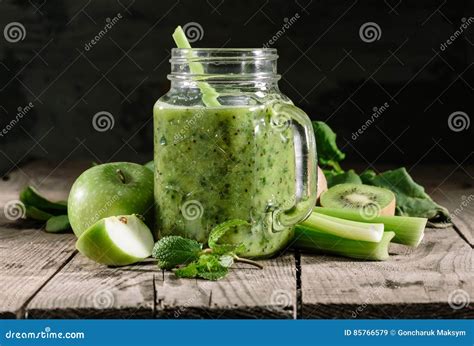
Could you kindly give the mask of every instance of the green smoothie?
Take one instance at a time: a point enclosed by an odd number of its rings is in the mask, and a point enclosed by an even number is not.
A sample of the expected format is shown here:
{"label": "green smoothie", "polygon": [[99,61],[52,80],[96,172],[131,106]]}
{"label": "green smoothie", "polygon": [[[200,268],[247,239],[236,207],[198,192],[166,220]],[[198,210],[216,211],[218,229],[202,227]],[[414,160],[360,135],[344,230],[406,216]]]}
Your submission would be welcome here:
{"label": "green smoothie", "polygon": [[156,223],[160,236],[181,235],[205,243],[211,228],[230,219],[241,219],[249,221],[250,227],[237,229],[227,236],[226,241],[245,244],[246,251],[243,255],[249,257],[263,257],[272,255],[284,247],[293,235],[292,228],[275,229],[273,218],[275,211],[288,209],[295,204],[295,152],[292,128],[273,125],[271,109],[265,106],[245,107],[175,107],[158,101],[154,108],[155,183]]}

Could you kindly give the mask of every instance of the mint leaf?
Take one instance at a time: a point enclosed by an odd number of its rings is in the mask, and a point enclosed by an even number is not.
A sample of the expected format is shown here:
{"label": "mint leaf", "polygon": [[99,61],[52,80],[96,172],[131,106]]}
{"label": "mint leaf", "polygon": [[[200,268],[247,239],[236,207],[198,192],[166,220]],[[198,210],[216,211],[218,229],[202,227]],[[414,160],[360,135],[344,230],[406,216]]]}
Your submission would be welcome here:
{"label": "mint leaf", "polygon": [[343,172],[343,171],[338,163],[345,158],[345,154],[341,151],[339,149],[336,142],[336,135],[332,129],[325,123],[321,121],[313,121],[312,123],[315,136],[316,140],[317,156],[319,165],[323,168],[328,168],[336,172]]}
{"label": "mint leaf", "polygon": [[232,266],[234,262],[234,256],[230,255],[232,254],[228,254],[226,255],[222,255],[219,260],[220,264],[223,266],[228,268]]}
{"label": "mint leaf", "polygon": [[248,226],[249,224],[247,221],[239,219],[233,219],[222,223],[218,225],[212,229],[209,235],[208,242],[209,247],[213,250],[214,253],[221,254],[232,252],[239,253],[244,251],[245,247],[241,244],[236,245],[234,244],[218,244],[218,241],[231,229],[235,227],[244,226]]}
{"label": "mint leaf", "polygon": [[218,280],[224,277],[228,274],[228,267],[221,264],[222,257],[212,254],[202,254],[199,259],[191,263],[184,267],[178,269],[174,272],[178,277],[185,278],[191,278],[198,277],[209,280]]}
{"label": "mint leaf", "polygon": [[175,271],[175,275],[181,278],[193,278],[197,276],[197,266],[195,262],[193,262],[184,267],[180,268]]}
{"label": "mint leaf", "polygon": [[159,240],[155,245],[152,252],[152,256],[158,260],[158,265],[163,269],[172,269],[178,265],[190,263],[198,259],[203,245],[194,240],[181,237],[182,236],[168,236]]}
{"label": "mint leaf", "polygon": [[209,280],[218,280],[224,277],[228,274],[228,268],[224,266],[220,263],[220,256],[212,254],[205,254],[200,256],[200,257],[196,264],[197,276]]}

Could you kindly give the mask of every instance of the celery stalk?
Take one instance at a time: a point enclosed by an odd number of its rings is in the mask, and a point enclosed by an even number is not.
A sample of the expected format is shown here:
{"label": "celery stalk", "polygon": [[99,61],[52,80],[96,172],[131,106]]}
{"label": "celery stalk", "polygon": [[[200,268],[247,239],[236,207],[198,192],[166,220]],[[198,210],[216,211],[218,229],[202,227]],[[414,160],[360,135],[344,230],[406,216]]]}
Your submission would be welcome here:
{"label": "celery stalk", "polygon": [[416,217],[394,216],[377,216],[368,220],[356,210],[315,207],[313,213],[326,215],[353,221],[383,223],[385,227],[385,231],[391,231],[395,233],[395,236],[392,241],[396,243],[407,245],[415,247],[419,245],[424,235],[424,230],[428,219]]}
{"label": "celery stalk", "polygon": [[[206,82],[196,82],[202,94],[202,99],[204,104],[209,107],[216,107],[221,105],[217,99],[219,95],[215,89]],[[172,36],[178,48],[191,49],[191,46],[184,32],[179,25],[175,30]],[[198,75],[204,75],[204,69],[201,63],[192,61],[192,56],[191,51],[188,55],[190,60],[189,62],[189,66],[191,73]]]}
{"label": "celery stalk", "polygon": [[299,224],[303,227],[310,229],[315,229],[321,232],[342,238],[360,241],[373,242],[377,243],[381,241],[384,229],[384,225],[379,223],[370,224],[361,222],[351,221],[321,214],[313,212],[308,218]]}
{"label": "celery stalk", "polygon": [[315,228],[309,228],[299,224],[295,227],[294,247],[299,249],[313,251],[338,255],[351,258],[366,260],[382,261],[389,258],[388,248],[391,240],[395,235],[395,232],[384,232],[381,241],[377,243],[346,239],[322,232]]}

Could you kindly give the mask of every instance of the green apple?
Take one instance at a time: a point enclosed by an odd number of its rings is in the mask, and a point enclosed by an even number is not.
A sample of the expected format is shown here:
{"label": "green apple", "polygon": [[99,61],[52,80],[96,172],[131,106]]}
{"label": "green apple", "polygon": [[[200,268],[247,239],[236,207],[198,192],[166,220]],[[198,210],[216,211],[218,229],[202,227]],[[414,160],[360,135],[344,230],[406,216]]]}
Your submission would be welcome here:
{"label": "green apple", "polygon": [[153,173],[155,169],[154,162],[155,161],[150,161],[145,164],[143,165],[152,171]]}
{"label": "green apple", "polygon": [[150,230],[142,220],[137,215],[120,215],[105,218],[98,221],[81,234],[76,243],[76,248],[84,255],[90,259],[102,264],[117,266],[132,264],[143,260],[151,255],[154,244],[153,236]]}
{"label": "green apple", "polygon": [[96,222],[101,219],[109,216],[139,214],[144,216],[146,224],[153,230],[153,207],[154,203],[153,188],[153,173],[147,168],[138,164],[123,162],[118,162],[94,166],[81,174],[74,183],[71,189],[68,200],[68,215],[71,226],[77,237]]}

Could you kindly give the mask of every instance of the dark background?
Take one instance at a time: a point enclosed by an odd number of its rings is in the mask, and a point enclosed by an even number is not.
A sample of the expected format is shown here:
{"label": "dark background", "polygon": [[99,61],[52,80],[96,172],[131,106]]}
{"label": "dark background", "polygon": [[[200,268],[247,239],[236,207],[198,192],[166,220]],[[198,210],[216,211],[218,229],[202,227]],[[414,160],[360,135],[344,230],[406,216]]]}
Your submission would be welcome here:
{"label": "dark background", "polygon": [[[174,44],[170,35],[177,25],[196,21],[203,29],[203,38],[192,44],[196,47],[261,47],[283,26],[285,18],[300,17],[274,45],[279,53],[280,89],[314,119],[327,120],[338,134],[339,143],[348,154],[348,160],[370,165],[389,163],[411,166],[420,162],[462,164],[473,162],[473,136],[472,125],[456,132],[450,129],[448,119],[453,112],[464,111],[469,122],[474,114],[473,100],[474,92],[474,23],[443,51],[440,47],[459,27],[464,19],[474,16],[474,1],[321,1],[311,0],[247,1],[214,0],[202,1],[117,1],[61,0],[56,1],[0,0],[0,129],[4,128],[29,101],[35,106],[0,139],[0,170],[4,173],[33,158],[47,158],[59,162],[70,159],[85,159],[98,162],[125,160],[143,162],[152,158],[152,105],[168,89],[169,53]],[[92,117],[99,111],[109,111],[114,117],[114,128],[105,132],[97,132],[92,125]],[[358,29],[366,22],[376,22],[381,30],[381,38],[371,43],[363,42]],[[386,101],[390,106],[356,141],[350,137],[371,117],[373,107],[381,107]],[[25,38],[17,42],[7,42],[4,29],[10,22],[19,22],[25,27]],[[104,37],[88,51],[84,47],[105,25],[107,18],[114,18],[119,13],[123,16]]]}

